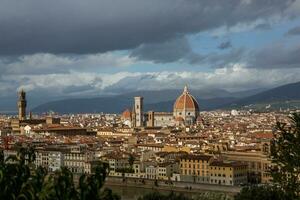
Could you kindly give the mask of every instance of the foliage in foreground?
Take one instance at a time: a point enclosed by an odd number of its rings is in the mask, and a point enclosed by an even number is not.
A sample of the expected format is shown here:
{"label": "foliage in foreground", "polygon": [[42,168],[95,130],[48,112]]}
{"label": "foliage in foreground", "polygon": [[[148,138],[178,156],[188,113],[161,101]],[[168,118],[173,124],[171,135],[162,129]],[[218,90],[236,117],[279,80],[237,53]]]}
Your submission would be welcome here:
{"label": "foliage in foreground", "polygon": [[252,186],[250,187],[246,187],[242,189],[240,193],[235,196],[235,200],[282,200],[287,198],[284,198],[284,194],[280,191],[268,186]]}
{"label": "foliage in foreground", "polygon": [[31,148],[27,149],[25,148],[21,148],[17,157],[9,157],[5,162],[4,160],[3,151],[0,155],[0,199],[11,200],[19,199],[20,200],[95,200],[116,200],[120,198],[113,194],[111,190],[107,189],[102,190],[107,173],[108,166],[102,162],[95,170],[95,174],[91,175],[81,175],[78,186],[75,185],[72,173],[67,168],[63,168],[53,174],[48,174],[45,168],[42,167],[34,168],[33,162],[35,158],[34,150]]}
{"label": "foliage in foreground", "polygon": [[271,157],[273,165],[270,170],[273,182],[272,185],[266,186],[254,186],[245,188],[234,198],[237,200],[275,200],[279,199],[290,200],[300,200],[300,113],[294,113],[290,118],[291,123],[289,126],[283,123],[277,122],[276,129],[274,135],[274,139],[271,145]]}

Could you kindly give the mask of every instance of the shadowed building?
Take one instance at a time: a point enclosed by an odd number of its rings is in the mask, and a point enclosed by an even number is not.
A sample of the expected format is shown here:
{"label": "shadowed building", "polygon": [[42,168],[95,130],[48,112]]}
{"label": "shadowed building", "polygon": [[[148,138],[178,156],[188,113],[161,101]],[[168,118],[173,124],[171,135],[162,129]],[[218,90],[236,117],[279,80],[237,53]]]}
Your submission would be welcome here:
{"label": "shadowed building", "polygon": [[18,116],[19,120],[25,120],[26,118],[26,109],[27,103],[26,98],[26,94],[23,89],[18,93],[18,95],[19,97],[17,105],[18,105],[18,114],[19,112]]}
{"label": "shadowed building", "polygon": [[26,92],[22,89],[18,94],[18,104],[17,102],[18,110],[18,118],[11,119],[10,124],[11,124],[12,132],[16,134],[23,134],[24,132],[24,127],[26,127],[28,125],[49,124],[60,124],[60,118],[54,118],[50,116],[42,119],[32,119],[32,115],[30,112],[30,116],[31,117],[27,118],[26,113],[27,102],[26,97]]}

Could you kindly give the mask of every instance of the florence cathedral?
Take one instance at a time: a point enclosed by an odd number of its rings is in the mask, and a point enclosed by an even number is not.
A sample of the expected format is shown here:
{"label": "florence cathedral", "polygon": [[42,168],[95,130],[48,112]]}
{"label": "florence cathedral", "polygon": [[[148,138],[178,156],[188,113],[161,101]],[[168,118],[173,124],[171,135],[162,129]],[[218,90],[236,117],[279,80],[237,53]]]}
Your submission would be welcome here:
{"label": "florence cathedral", "polygon": [[187,126],[194,125],[200,119],[199,114],[199,106],[197,101],[190,93],[186,85],[182,93],[176,100],[173,107],[173,112],[160,112],[148,111],[147,113],[143,113],[143,97],[135,97],[134,105],[131,111],[127,108],[122,114],[122,119],[125,125],[127,125],[130,127],[156,127],[179,126]]}

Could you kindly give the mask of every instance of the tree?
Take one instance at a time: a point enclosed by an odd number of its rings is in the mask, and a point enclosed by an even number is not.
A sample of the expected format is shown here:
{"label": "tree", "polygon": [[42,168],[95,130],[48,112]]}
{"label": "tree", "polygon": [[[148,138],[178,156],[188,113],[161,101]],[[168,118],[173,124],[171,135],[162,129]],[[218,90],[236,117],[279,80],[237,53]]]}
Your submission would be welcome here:
{"label": "tree", "polygon": [[132,168],[135,160],[135,158],[131,153],[128,158],[128,162],[131,168]]}
{"label": "tree", "polygon": [[252,186],[250,187],[244,187],[241,191],[241,192],[236,195],[234,199],[237,200],[280,200],[285,199],[283,194],[281,191],[277,190],[270,186]]}
{"label": "tree", "polygon": [[271,158],[274,165],[271,169],[271,174],[273,179],[274,187],[278,188],[284,192],[287,198],[293,199],[300,198],[300,113],[294,113],[290,118],[292,124],[288,125],[283,123],[277,122],[276,128],[276,132],[274,134],[274,139],[271,145]]}
{"label": "tree", "polygon": [[34,200],[82,200],[93,199],[97,200],[104,199],[118,200],[120,198],[112,193],[111,189],[102,189],[108,172],[108,165],[104,163],[100,163],[95,170],[95,174],[89,175],[81,175],[78,186],[74,183],[73,174],[66,168],[61,168],[61,170],[57,171],[53,174],[48,174],[47,170],[43,167],[33,168],[31,164],[35,160],[34,148],[29,148],[27,149],[23,147],[19,149],[18,155],[14,157],[9,157],[5,162],[3,159],[3,152],[0,153],[0,199],[11,200],[17,199]]}
{"label": "tree", "polygon": [[267,186],[254,186],[243,188],[239,194],[234,198],[237,200],[275,200],[279,199],[292,200],[300,199],[300,113],[295,113],[290,116],[290,125],[283,123],[277,122],[273,140],[271,143],[271,155],[272,165],[270,169],[270,173],[272,177],[272,184]]}

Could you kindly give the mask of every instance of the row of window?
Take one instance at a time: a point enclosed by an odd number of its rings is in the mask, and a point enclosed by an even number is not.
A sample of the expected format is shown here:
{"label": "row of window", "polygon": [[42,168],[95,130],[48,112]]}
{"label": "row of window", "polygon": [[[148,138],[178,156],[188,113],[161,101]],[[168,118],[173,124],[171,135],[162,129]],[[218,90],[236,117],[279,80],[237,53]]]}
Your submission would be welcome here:
{"label": "row of window", "polygon": [[181,162],[186,162],[199,163],[208,163],[208,161],[204,160],[196,160],[186,159],[182,159]]}
{"label": "row of window", "polygon": [[[194,170],[195,169],[197,165],[198,170],[200,168],[200,164],[196,165],[197,164],[190,165],[192,164],[188,164],[188,166],[185,162],[184,167],[187,168],[187,167],[190,168],[193,166]],[[203,169],[206,168],[206,165],[202,164],[202,167]],[[183,164],[181,164],[182,169],[183,168]]]}

